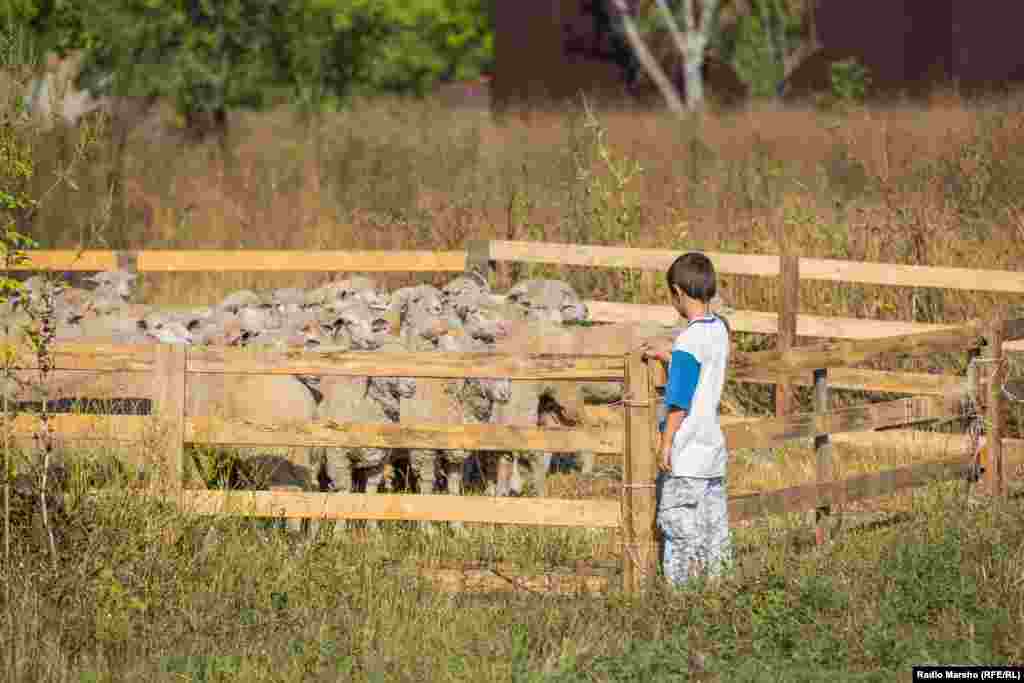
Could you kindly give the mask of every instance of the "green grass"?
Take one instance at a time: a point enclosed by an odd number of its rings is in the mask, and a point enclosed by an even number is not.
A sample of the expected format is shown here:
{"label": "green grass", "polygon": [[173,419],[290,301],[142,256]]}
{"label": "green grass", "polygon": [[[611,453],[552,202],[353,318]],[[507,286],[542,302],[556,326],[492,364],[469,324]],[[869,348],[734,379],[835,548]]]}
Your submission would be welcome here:
{"label": "green grass", "polygon": [[[407,524],[388,524],[377,537],[353,529],[338,540],[308,543],[265,520],[187,517],[162,505],[127,496],[70,502],[61,526],[59,566],[51,567],[45,546],[23,531],[14,537],[14,563],[2,577],[12,588],[18,679],[29,681],[310,681],[745,681],[892,680],[908,676],[911,665],[930,663],[1020,663],[1024,655],[1024,499],[968,513],[957,485],[936,485],[915,495],[909,521],[872,531],[843,532],[828,549],[797,553],[766,526],[736,531],[740,551],[761,553],[760,571],[737,574],[716,585],[675,591],[660,587],[637,599],[613,590],[606,595],[548,596],[527,593],[448,594],[415,573],[415,567],[453,559],[511,561],[535,568],[609,555],[608,539],[588,531],[472,526],[464,539],[443,532],[430,536]],[[5,654],[13,634],[4,631]]]}

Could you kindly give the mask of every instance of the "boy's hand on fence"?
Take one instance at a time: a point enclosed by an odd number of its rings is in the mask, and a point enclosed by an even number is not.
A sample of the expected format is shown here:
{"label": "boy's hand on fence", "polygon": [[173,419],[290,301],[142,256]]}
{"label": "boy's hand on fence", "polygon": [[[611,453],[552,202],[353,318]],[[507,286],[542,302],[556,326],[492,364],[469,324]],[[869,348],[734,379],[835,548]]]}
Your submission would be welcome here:
{"label": "boy's hand on fence", "polygon": [[646,341],[638,348],[644,360],[654,359],[666,364],[669,363],[671,356],[671,350],[672,342],[667,340]]}

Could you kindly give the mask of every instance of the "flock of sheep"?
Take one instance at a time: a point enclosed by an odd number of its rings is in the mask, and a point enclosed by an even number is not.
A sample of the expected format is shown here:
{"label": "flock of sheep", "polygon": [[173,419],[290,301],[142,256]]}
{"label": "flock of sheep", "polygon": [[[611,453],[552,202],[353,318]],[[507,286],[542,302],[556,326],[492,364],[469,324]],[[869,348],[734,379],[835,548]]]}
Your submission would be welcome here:
{"label": "flock of sheep", "polygon": [[[4,315],[16,323],[30,305],[48,303],[56,341],[132,344],[157,343],[364,351],[423,351],[475,352],[499,349],[502,341],[529,328],[534,332],[587,320],[588,310],[567,282],[531,279],[512,287],[504,297],[493,295],[487,282],[473,273],[458,277],[440,289],[426,284],[388,292],[366,277],[348,277],[311,290],[236,291],[215,306],[175,311],[132,303],[136,275],[115,270],[85,278],[91,289],[81,289],[37,276],[26,280],[22,297],[12,302]],[[494,379],[426,380],[381,377],[221,375],[189,375],[185,414],[241,418],[282,425],[319,421],[391,423],[405,422],[492,423],[526,426],[575,424],[584,392],[588,402],[611,403],[621,398],[621,385],[595,383],[590,386]],[[533,492],[542,496],[552,454],[346,448],[291,449],[289,457],[251,448],[242,450],[252,461],[282,464],[271,478],[272,488],[371,493],[382,489],[388,466],[407,465],[417,492],[461,494],[468,464],[481,473],[488,494],[519,495],[527,488],[520,471],[532,470]],[[581,453],[586,470],[592,463],[592,455]]]}

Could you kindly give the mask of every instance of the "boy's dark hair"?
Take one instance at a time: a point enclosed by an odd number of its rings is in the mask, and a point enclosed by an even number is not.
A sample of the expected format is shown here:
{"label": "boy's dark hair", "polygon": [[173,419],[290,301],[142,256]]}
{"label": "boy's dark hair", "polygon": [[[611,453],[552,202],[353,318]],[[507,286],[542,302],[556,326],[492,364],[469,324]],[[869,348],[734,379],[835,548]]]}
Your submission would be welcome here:
{"label": "boy's dark hair", "polygon": [[704,302],[710,302],[715,295],[717,289],[715,269],[710,259],[702,253],[696,252],[689,252],[677,258],[666,272],[666,279],[669,290],[673,292],[673,286],[678,287],[689,297]]}

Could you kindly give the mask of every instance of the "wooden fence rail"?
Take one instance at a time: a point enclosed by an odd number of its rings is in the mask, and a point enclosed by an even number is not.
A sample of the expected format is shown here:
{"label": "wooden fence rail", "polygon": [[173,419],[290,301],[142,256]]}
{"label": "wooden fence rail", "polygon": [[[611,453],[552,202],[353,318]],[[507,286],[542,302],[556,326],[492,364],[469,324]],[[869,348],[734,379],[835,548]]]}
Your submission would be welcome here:
{"label": "wooden fence rail", "polygon": [[[16,270],[97,271],[121,268],[141,272],[457,272],[466,270],[467,259],[479,264],[490,262],[512,262],[664,272],[678,255],[679,251],[584,245],[492,240],[471,242],[466,250],[446,251],[218,250],[35,250],[28,252],[31,261]],[[800,279],[822,281],[1024,294],[1024,272],[879,263],[800,257],[799,262]],[[721,274],[777,277],[780,273],[779,256],[707,252]]]}
{"label": "wooden fence rail", "polygon": [[[665,270],[678,253],[666,250],[491,240],[470,241],[465,250],[441,252],[411,251],[139,250],[135,251],[30,251],[31,262],[20,269],[78,270],[84,271],[120,268],[142,272],[262,271],[293,272],[455,272],[475,270],[486,274],[496,262],[513,262],[637,269],[651,275]],[[1024,272],[858,262],[828,259],[794,258],[800,280],[835,281],[894,286],[930,287],[1014,294],[1024,294]],[[951,325],[796,314],[796,336],[841,339],[873,339],[952,329]],[[607,323],[658,323],[671,327],[679,317],[672,307],[587,300],[593,321]],[[869,372],[845,369],[831,373],[831,387],[918,394],[931,393],[930,380],[909,375],[901,382],[899,372],[873,378]],[[721,274],[781,277],[784,271],[779,256],[708,252]],[[736,331],[769,334],[779,333],[779,319],[791,320],[789,312],[733,311],[729,322]],[[753,369],[749,381],[775,384],[780,377],[766,375],[761,368]],[[1007,352],[1024,352],[1024,340],[1011,335],[1003,345]],[[783,296],[781,309],[798,308],[799,303]],[[802,373],[797,378],[782,378],[787,383],[808,384]]]}

